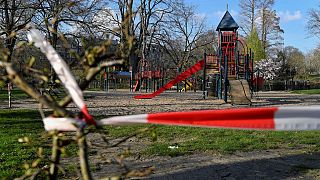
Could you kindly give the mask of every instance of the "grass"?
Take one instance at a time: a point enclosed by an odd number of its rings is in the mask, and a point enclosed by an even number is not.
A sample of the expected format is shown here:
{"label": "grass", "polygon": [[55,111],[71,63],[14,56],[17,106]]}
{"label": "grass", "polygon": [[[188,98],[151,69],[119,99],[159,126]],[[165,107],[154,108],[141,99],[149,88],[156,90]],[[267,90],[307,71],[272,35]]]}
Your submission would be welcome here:
{"label": "grass", "polygon": [[[142,154],[166,156],[176,156],[194,153],[195,152],[199,152],[212,151],[217,153],[226,154],[236,152],[245,152],[249,151],[270,149],[285,148],[289,149],[299,147],[306,147],[306,151],[320,151],[320,143],[318,140],[320,133],[319,131],[289,132],[264,131],[234,130],[198,128],[187,127],[167,126],[157,126],[157,132],[158,140],[150,145]],[[107,127],[110,136],[117,137],[122,137],[129,133],[129,134],[135,132],[139,129],[146,126],[123,126],[121,127]],[[169,148],[169,146],[177,147],[179,148]]]}
{"label": "grass", "polygon": [[[38,112],[33,110],[1,110],[0,113],[0,179],[5,177],[9,179],[13,179],[14,177],[18,177],[22,175],[24,171],[22,166],[26,162],[30,164],[36,157],[37,148],[41,142],[39,137],[43,131],[43,126]],[[31,143],[19,143],[17,139],[27,137],[30,139]]]}
{"label": "grass", "polygon": [[[11,91],[11,99],[14,100],[20,100],[29,98],[29,96],[25,93],[19,89],[15,89]],[[57,92],[57,94],[55,94],[51,92],[52,97],[55,99],[60,100],[67,95],[63,88],[58,88],[54,90],[58,91]],[[6,90],[0,90],[0,104],[1,102],[2,101],[8,101],[8,91]]]}
{"label": "grass", "polygon": [[[11,91],[11,98],[14,99],[24,99],[28,98],[28,95],[26,94],[22,91],[18,89],[15,89]],[[8,91],[6,90],[0,90],[0,101],[6,100],[7,102],[8,98]]]}
{"label": "grass", "polygon": [[[19,177],[25,173],[24,164],[29,164],[30,166],[32,162],[38,158],[37,153],[39,147],[42,147],[44,149],[45,161],[41,163],[41,167],[46,164],[47,164],[50,157],[51,149],[50,145],[51,141],[48,137],[44,129],[39,112],[35,110],[23,109],[25,110],[0,110],[0,179],[13,179]],[[76,156],[77,152],[77,146],[73,143],[65,148],[62,157]],[[30,138],[30,143],[21,143],[17,140],[25,138],[24,137]],[[66,172],[70,172],[67,167]]]}
{"label": "grass", "polygon": [[320,89],[312,89],[308,90],[295,90],[291,91],[294,93],[303,94],[310,94],[308,95],[313,94],[320,94]]}
{"label": "grass", "polygon": [[[152,142],[151,132],[139,136],[139,138],[143,138],[143,142],[147,140],[148,146],[142,150],[141,154],[149,156],[159,155],[160,156],[177,156],[207,151],[217,153],[226,154],[236,152],[245,152],[250,151],[281,148],[281,149],[304,148],[304,151],[311,152],[320,151],[320,142],[318,139],[320,131],[289,132],[232,130],[214,129],[185,127],[169,126],[156,126],[157,141]],[[45,132],[38,112],[34,110],[0,110],[0,179],[4,177],[11,179],[21,176],[24,172],[23,165],[26,162],[30,164],[36,157],[36,153],[37,147],[45,146],[49,155],[48,140],[41,135]],[[111,138],[125,137],[136,132],[141,129],[151,125],[140,125],[138,126],[108,126],[104,127],[104,131],[108,132],[108,136]],[[27,136],[32,140],[30,145],[17,142],[18,139]],[[69,165],[66,170],[72,172],[75,167]],[[68,150],[75,155],[76,146]]]}

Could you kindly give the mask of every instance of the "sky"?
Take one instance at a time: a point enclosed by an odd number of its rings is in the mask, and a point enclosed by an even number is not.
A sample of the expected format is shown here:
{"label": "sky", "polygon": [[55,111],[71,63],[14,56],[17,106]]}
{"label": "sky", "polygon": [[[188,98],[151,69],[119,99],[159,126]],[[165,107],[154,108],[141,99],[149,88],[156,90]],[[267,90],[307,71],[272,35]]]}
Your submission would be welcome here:
{"label": "sky", "polygon": [[[320,38],[313,36],[307,32],[306,27],[308,16],[308,11],[312,8],[320,9],[320,0],[275,0],[275,4],[273,8],[277,13],[280,18],[280,25],[284,32],[284,46],[293,46],[300,49],[302,52],[307,53],[316,48],[319,43],[320,45]],[[228,9],[231,14],[235,20],[239,25],[239,0],[185,0],[186,3],[191,4],[196,6],[197,12],[199,14],[206,17],[206,21],[209,27],[216,28],[221,19],[225,12],[228,4]]]}

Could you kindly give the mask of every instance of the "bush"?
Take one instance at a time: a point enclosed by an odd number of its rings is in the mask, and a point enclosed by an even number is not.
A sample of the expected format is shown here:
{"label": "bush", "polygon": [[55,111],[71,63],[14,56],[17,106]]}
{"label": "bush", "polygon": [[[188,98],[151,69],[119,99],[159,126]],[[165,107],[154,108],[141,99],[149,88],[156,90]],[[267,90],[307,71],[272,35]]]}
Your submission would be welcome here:
{"label": "bush", "polygon": [[0,90],[2,90],[5,86],[5,82],[1,80],[0,81]]}

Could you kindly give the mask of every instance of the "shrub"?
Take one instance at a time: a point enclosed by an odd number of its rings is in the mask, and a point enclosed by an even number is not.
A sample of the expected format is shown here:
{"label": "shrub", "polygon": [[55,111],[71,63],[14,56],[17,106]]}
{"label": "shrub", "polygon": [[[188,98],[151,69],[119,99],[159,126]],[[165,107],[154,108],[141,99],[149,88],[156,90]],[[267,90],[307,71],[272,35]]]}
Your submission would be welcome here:
{"label": "shrub", "polygon": [[5,82],[1,80],[0,81],[0,90],[2,90],[5,86]]}

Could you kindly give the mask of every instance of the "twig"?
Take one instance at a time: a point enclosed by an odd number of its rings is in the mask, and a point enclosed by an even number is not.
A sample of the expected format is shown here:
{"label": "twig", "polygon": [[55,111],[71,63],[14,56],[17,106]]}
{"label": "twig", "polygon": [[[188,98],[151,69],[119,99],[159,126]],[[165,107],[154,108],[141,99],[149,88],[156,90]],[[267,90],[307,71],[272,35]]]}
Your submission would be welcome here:
{"label": "twig", "polygon": [[[123,60],[116,60],[114,61],[106,62],[102,63],[99,67],[93,67],[89,68],[87,75],[80,85],[79,85],[81,90],[87,89],[86,88],[94,77],[104,68],[110,66],[123,63]],[[67,96],[58,103],[63,107],[66,107],[71,101],[72,100],[70,95]]]}
{"label": "twig", "polygon": [[82,177],[84,180],[91,180],[92,178],[91,174],[90,169],[87,150],[87,145],[85,136],[83,134],[83,129],[79,129],[77,132],[79,152],[80,167],[81,171]]}
{"label": "twig", "polygon": [[73,114],[62,107],[56,102],[52,100],[51,101],[47,98],[44,96],[43,96],[38,92],[33,89],[22,77],[13,67],[11,63],[7,63],[3,62],[0,61],[0,66],[5,66],[8,74],[8,78],[17,86],[33,98],[42,104],[52,109],[60,115],[66,117],[73,117]]}
{"label": "twig", "polygon": [[56,134],[52,136],[53,140],[53,143],[51,160],[52,162],[50,166],[50,170],[49,174],[50,180],[56,180],[58,175],[58,169],[59,171],[58,165],[60,160],[61,152],[59,144],[59,138],[57,134]]}
{"label": "twig", "polygon": [[42,169],[38,169],[35,173],[34,172],[30,178],[30,180],[32,180],[36,179],[38,175],[42,172]]}
{"label": "twig", "polygon": [[42,119],[46,118],[45,117],[45,115],[43,111],[43,104],[40,103],[39,106],[39,111]]}

